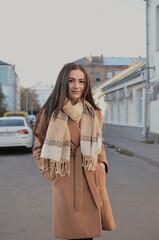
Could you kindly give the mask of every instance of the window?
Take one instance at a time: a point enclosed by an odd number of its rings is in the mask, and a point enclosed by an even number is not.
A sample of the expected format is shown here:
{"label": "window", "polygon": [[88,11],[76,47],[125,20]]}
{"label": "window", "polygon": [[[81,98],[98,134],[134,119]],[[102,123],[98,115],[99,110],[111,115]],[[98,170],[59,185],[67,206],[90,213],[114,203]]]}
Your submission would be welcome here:
{"label": "window", "polygon": [[107,123],[108,121],[108,109],[105,109],[104,119],[104,123]]}
{"label": "window", "polygon": [[107,72],[107,78],[110,79],[112,78],[112,72]]}
{"label": "window", "polygon": [[100,81],[100,72],[96,72],[96,81]]}
{"label": "window", "polygon": [[156,50],[159,50],[159,4],[156,8]]}
{"label": "window", "polygon": [[128,122],[128,99],[124,99],[124,113],[125,123],[127,126]]}
{"label": "window", "polygon": [[143,125],[142,124],[142,88],[140,88],[136,90],[136,124],[139,126]]}
{"label": "window", "polygon": [[110,104],[110,113],[111,123],[115,122],[114,121],[114,109],[113,104],[114,106],[113,101],[111,101]]}
{"label": "window", "polygon": [[2,120],[1,118],[0,123],[0,127],[4,127],[19,126],[26,126],[24,124],[24,120],[14,119],[6,119]]}
{"label": "window", "polygon": [[115,70],[115,75],[119,74],[122,70]]}
{"label": "window", "polygon": [[120,124],[120,102],[119,95],[119,91],[117,91],[117,97],[118,101],[117,99],[117,103],[116,107],[118,108],[116,108],[117,116],[117,123]]}
{"label": "window", "polygon": [[1,65],[0,70],[0,83],[4,85],[7,85],[8,83],[8,69],[6,67],[2,67]]}

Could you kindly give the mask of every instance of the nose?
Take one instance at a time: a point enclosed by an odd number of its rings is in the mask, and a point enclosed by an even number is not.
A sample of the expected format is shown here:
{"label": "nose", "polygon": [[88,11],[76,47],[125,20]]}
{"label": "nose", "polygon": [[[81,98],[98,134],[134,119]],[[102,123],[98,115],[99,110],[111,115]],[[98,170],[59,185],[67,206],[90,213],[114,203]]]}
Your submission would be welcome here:
{"label": "nose", "polygon": [[76,81],[74,83],[74,88],[79,88],[79,83],[80,82]]}

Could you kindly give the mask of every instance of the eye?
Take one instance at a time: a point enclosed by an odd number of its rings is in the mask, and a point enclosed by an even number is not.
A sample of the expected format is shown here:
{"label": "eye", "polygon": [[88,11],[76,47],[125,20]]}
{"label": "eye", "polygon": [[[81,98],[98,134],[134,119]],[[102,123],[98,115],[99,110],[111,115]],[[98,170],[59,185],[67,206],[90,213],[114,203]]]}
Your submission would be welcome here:
{"label": "eye", "polygon": [[74,80],[70,79],[69,78],[68,82],[72,82]]}
{"label": "eye", "polygon": [[80,80],[80,83],[84,83],[84,80]]}

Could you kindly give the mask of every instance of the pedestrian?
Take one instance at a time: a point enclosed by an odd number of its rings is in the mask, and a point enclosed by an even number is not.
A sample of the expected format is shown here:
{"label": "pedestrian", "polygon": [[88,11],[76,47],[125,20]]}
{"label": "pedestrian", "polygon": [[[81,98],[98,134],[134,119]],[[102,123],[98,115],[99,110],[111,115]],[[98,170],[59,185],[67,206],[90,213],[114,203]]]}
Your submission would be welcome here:
{"label": "pedestrian", "polygon": [[63,239],[91,239],[102,236],[102,230],[115,230],[115,224],[110,204],[105,185],[106,175],[108,171],[108,165],[102,141],[101,133],[102,125],[102,117],[101,110],[96,105],[92,96],[90,81],[88,74],[83,66],[73,63],[67,63],[61,70],[59,74],[54,88],[50,96],[42,108],[34,124],[33,133],[35,137],[35,146],[33,152],[37,164],[43,176],[52,181],[53,199],[53,237]]}

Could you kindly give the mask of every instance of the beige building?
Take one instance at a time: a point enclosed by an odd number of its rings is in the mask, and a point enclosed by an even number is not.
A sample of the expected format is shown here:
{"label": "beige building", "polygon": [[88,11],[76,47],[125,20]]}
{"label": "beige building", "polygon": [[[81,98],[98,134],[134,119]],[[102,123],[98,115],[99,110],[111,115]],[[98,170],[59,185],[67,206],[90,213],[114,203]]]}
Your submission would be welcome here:
{"label": "beige building", "polygon": [[123,71],[119,74],[115,76],[111,79],[93,87],[93,91],[94,97],[102,110],[103,114],[104,130],[106,132],[113,132],[129,136],[133,138],[142,139],[143,135],[145,108],[144,109],[145,91],[146,91],[144,82],[145,78],[144,72],[145,66],[145,62],[141,62]]}
{"label": "beige building", "polygon": [[143,58],[139,57],[140,58],[122,57],[103,57],[102,53],[100,57],[90,55],[89,57],[85,57],[81,59],[75,61],[75,63],[81,64],[84,65],[88,72],[90,77],[92,87],[93,87],[101,82],[105,81],[110,79],[124,70],[143,60]]}

